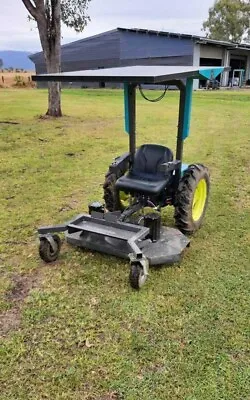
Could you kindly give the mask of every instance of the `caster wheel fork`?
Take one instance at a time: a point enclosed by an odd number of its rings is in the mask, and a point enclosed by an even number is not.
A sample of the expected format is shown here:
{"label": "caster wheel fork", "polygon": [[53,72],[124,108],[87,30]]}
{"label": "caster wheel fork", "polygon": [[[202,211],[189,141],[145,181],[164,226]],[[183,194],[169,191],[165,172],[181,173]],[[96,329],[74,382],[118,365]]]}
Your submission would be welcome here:
{"label": "caster wheel fork", "polygon": [[141,259],[137,259],[131,260],[130,272],[129,277],[129,281],[132,288],[138,290],[144,285],[148,277],[148,272],[149,266],[148,261],[145,257]]}

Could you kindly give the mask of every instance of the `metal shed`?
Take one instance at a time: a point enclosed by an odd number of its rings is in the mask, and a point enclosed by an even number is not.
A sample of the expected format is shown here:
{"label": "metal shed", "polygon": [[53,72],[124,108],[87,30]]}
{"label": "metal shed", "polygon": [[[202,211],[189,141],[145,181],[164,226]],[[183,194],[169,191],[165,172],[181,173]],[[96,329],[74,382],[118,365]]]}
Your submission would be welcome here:
{"label": "metal shed", "polygon": [[[250,45],[211,40],[197,35],[181,34],[169,32],[139,29],[118,28],[107,32],[87,38],[76,41],[66,45],[62,46],[62,72],[82,70],[98,69],[138,65],[193,66],[222,66],[231,67],[232,72],[226,72],[220,76],[221,84],[227,86],[234,69],[243,69],[245,72],[245,82],[250,78]],[[45,73],[46,69],[43,54],[42,52],[29,56],[35,64],[37,74]],[[93,87],[97,86],[104,87],[104,82],[97,83],[86,82],[70,83],[69,85],[81,87],[89,86]],[[204,80],[196,80],[193,88],[197,88],[204,83]],[[107,86],[116,86],[113,82]]]}

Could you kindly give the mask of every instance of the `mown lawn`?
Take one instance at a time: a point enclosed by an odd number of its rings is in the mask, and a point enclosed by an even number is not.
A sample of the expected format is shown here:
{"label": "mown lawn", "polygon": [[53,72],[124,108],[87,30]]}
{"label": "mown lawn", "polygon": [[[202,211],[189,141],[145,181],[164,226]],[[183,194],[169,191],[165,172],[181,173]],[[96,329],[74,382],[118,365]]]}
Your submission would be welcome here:
{"label": "mown lawn", "polygon": [[[56,121],[38,118],[46,109],[46,91],[1,89],[0,94],[0,221],[1,308],[0,398],[4,400],[34,400],[38,399],[97,400],[123,399],[128,400],[250,400],[250,308],[249,304],[250,184],[249,140],[250,124],[250,92],[201,92],[194,95],[192,133],[185,146],[185,162],[202,162],[210,168],[212,185],[210,202],[204,226],[195,236],[180,266],[151,270],[150,278],[140,292],[134,292],[127,283],[129,268],[123,260],[72,248],[64,244],[60,259],[52,265],[45,265],[38,257],[36,228],[41,225],[59,223],[87,209],[89,201],[102,198],[102,185],[105,172],[113,157],[127,150],[127,136],[123,132],[122,92],[103,90],[68,90],[63,93],[63,109],[66,116]],[[157,142],[174,148],[177,122],[178,92],[169,92],[161,103],[151,104],[138,97],[138,143]],[[164,220],[173,225],[172,210],[164,211]],[[11,121],[19,124],[7,124],[2,121]]]}

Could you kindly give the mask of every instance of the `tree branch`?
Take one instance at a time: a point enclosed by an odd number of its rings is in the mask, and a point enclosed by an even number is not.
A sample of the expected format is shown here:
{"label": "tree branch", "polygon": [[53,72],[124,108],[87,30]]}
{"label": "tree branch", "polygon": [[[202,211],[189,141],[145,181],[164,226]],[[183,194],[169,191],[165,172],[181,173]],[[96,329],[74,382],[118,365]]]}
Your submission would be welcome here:
{"label": "tree branch", "polygon": [[22,1],[24,5],[31,15],[32,17],[36,19],[37,15],[37,10],[31,2],[30,0],[22,0]]}
{"label": "tree branch", "polygon": [[36,6],[37,10],[39,9],[44,11],[45,6],[44,4],[44,0],[33,0]]}

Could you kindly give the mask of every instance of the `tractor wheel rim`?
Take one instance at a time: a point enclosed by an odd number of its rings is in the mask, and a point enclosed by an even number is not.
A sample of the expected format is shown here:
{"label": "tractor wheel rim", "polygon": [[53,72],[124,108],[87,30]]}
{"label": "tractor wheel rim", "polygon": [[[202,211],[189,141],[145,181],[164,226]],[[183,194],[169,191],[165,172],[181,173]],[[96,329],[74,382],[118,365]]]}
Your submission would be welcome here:
{"label": "tractor wheel rim", "polygon": [[195,222],[199,220],[202,216],[206,202],[207,196],[207,184],[205,179],[201,179],[198,183],[194,193],[193,201],[192,206],[192,215],[193,219]]}
{"label": "tractor wheel rim", "polygon": [[130,196],[129,194],[122,191],[119,191],[119,197],[121,205],[125,208],[127,208],[130,204]]}

